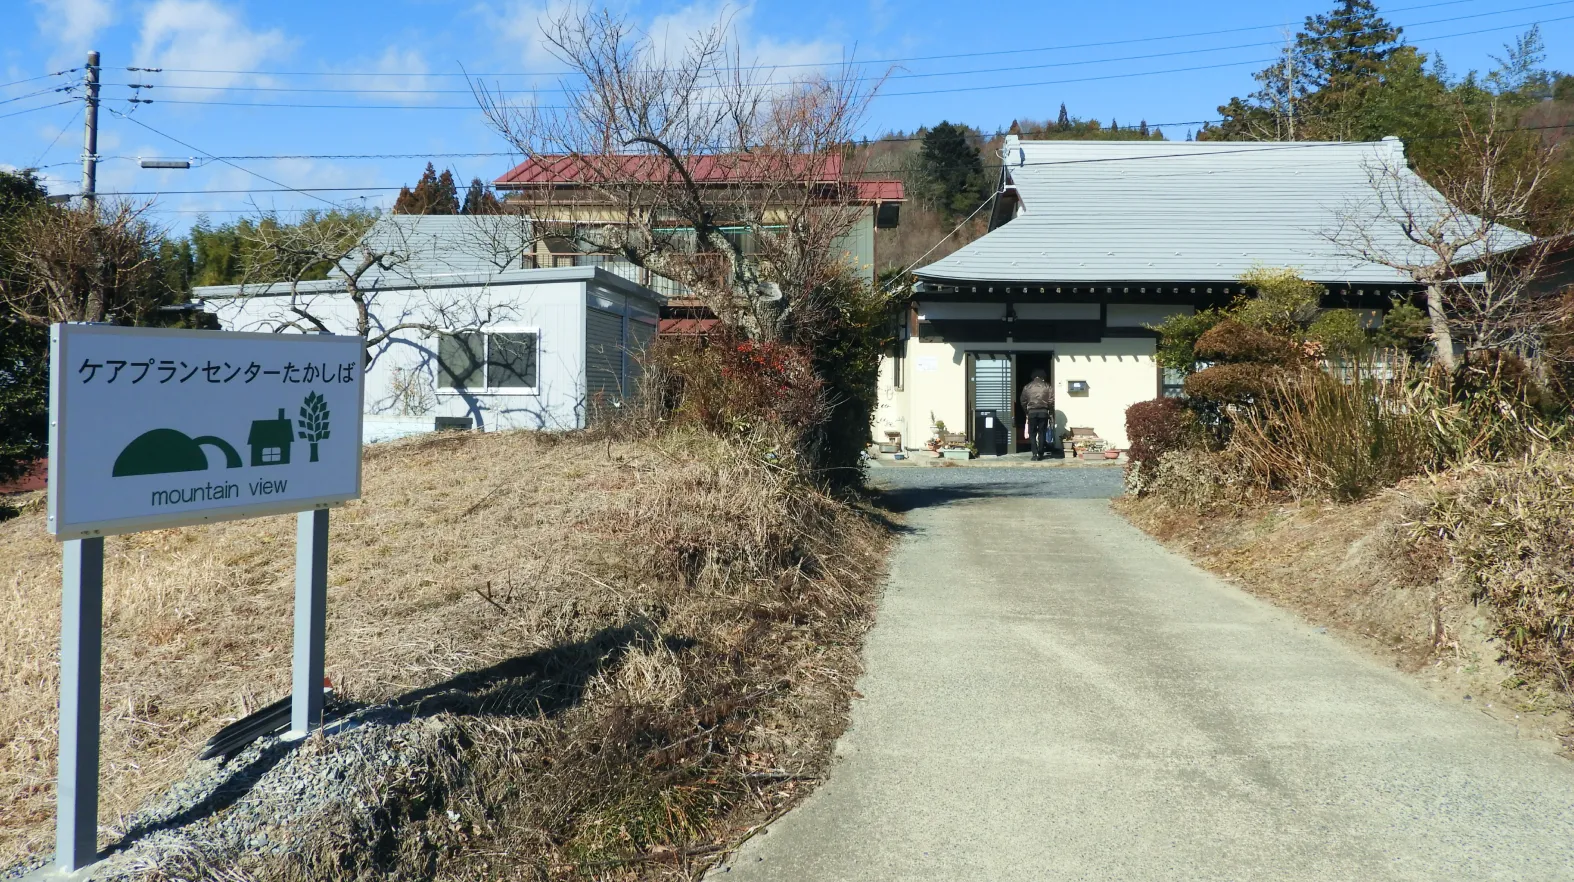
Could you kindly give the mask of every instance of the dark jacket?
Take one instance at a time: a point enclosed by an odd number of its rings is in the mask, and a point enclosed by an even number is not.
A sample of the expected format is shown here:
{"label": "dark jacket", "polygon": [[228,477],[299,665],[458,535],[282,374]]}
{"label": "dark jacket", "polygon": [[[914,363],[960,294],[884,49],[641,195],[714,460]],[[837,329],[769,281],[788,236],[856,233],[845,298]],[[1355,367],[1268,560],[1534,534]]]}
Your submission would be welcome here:
{"label": "dark jacket", "polygon": [[1020,397],[1020,404],[1025,411],[1053,411],[1055,407],[1055,396],[1054,387],[1049,383],[1043,380],[1035,379],[1024,387]]}

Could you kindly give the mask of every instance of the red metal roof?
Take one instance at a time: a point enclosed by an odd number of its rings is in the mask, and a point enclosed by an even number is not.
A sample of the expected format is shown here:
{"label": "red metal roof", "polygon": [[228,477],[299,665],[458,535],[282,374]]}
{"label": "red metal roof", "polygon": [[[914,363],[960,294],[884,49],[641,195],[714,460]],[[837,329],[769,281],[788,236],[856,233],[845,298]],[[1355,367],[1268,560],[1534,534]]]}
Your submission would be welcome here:
{"label": "red metal roof", "polygon": [[659,321],[658,333],[662,335],[679,335],[683,336],[706,335],[716,328],[720,324],[719,320],[712,318],[664,318]]}
{"label": "red metal roof", "polygon": [[[842,156],[757,156],[748,153],[691,156],[686,163],[690,175],[696,183],[707,187],[757,183],[770,183],[807,178],[810,184],[852,184],[856,189],[856,200],[863,202],[900,201],[904,199],[903,182],[895,179],[844,181]],[[493,182],[499,190],[516,190],[551,185],[567,185],[615,181],[676,182],[682,178],[664,157],[647,154],[618,154],[597,156],[535,157],[520,164]]]}

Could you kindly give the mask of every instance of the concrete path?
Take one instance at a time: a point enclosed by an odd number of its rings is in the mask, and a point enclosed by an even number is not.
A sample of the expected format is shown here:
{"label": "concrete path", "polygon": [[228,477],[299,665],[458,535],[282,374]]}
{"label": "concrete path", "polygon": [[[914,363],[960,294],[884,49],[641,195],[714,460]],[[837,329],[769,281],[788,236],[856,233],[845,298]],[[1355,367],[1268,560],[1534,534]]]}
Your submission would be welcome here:
{"label": "concrete path", "polygon": [[1574,764],[1464,705],[1449,703],[1292,616],[1219,581],[1149,540],[1095,498],[1057,498],[1057,481],[1080,481],[1070,495],[1097,496],[1097,480],[1043,477],[1024,490],[1016,476],[922,470],[902,492],[915,507],[866,653],[867,670],[830,778],[807,802],[753,839],[707,879],[824,882],[835,880],[1363,880],[1574,880]]}

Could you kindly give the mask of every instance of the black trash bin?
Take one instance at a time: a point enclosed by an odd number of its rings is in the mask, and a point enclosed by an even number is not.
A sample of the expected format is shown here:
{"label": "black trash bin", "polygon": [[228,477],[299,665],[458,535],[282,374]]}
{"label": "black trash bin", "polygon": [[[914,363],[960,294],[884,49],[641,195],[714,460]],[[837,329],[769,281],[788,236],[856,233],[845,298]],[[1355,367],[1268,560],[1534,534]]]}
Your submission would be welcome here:
{"label": "black trash bin", "polygon": [[997,411],[993,409],[978,409],[975,414],[974,437],[979,456],[990,455],[1005,455],[1008,451],[1010,427],[1007,421],[1000,418]]}

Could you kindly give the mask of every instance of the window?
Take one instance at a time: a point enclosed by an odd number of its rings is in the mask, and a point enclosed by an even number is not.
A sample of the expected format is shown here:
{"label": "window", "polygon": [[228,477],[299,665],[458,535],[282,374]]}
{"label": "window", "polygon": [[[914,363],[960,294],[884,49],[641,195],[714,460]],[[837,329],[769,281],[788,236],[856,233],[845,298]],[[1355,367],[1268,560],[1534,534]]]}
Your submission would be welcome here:
{"label": "window", "polygon": [[476,391],[532,390],[536,387],[538,335],[535,331],[503,332],[462,331],[443,335],[439,339],[438,366],[438,387],[444,389],[462,389]]}
{"label": "window", "polygon": [[1170,398],[1183,398],[1185,373],[1179,370],[1160,367],[1161,397]]}
{"label": "window", "polygon": [[261,456],[262,462],[267,463],[278,463],[282,461],[282,449],[278,447],[267,447],[262,449]]}

